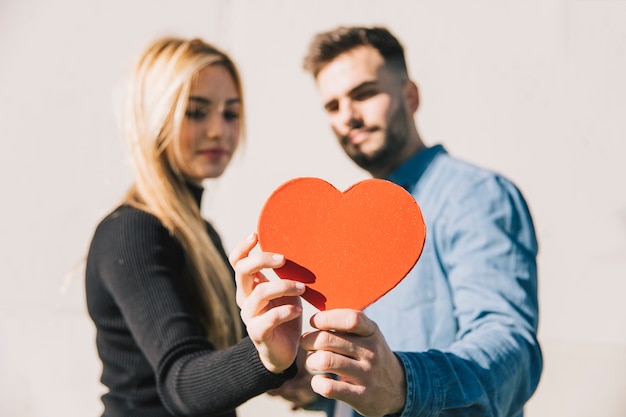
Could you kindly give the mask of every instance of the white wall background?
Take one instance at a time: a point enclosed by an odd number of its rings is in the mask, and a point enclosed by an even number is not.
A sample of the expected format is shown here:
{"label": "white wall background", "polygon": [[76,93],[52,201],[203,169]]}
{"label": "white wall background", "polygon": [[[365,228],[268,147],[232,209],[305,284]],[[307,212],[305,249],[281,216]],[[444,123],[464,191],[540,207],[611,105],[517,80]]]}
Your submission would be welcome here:
{"label": "white wall background", "polygon": [[[366,176],[345,158],[330,133],[312,81],[299,64],[312,34],[342,24],[386,24],[405,42],[411,73],[421,87],[422,99],[417,120],[426,143],[444,143],[451,153],[504,173],[518,184],[530,202],[540,240],[541,339],[545,353],[545,371],[538,391],[527,407],[528,416],[586,416],[623,417],[626,413],[626,181],[626,1],[579,0],[481,1],[270,0],[92,1],[0,0],[0,182],[3,195],[0,225],[0,416],[97,416],[101,410],[98,360],[94,345],[94,330],[85,310],[81,261],[95,224],[115,204],[131,180],[128,160],[116,129],[114,99],[125,70],[144,45],[154,37],[170,33],[203,37],[230,51],[242,69],[249,115],[248,145],[221,180],[208,184],[204,212],[218,227],[228,248],[255,229],[257,215],[266,197],[281,183],[295,176],[321,176],[341,189]],[[284,402],[263,396],[244,404],[239,415],[290,415]]]}

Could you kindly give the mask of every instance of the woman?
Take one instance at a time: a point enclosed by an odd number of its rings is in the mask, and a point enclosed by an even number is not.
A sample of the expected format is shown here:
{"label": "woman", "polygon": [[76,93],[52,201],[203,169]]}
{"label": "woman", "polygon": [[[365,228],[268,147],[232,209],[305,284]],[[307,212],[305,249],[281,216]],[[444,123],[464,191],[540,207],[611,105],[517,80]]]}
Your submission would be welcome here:
{"label": "woman", "polygon": [[[141,56],[131,76],[125,110],[125,134],[129,142],[135,170],[135,180],[120,205],[100,222],[92,239],[86,266],[86,291],[88,310],[97,330],[96,343],[103,367],[101,380],[109,389],[103,396],[104,416],[235,416],[235,407],[256,395],[277,387],[296,374],[295,358],[301,329],[301,305],[298,296],[304,292],[303,284],[282,280],[267,282],[257,265],[238,264],[238,274],[256,278],[253,285],[266,287],[241,305],[248,332],[253,338],[245,337],[236,303],[233,273],[217,233],[200,215],[203,179],[219,177],[223,173],[238,145],[243,127],[243,98],[239,74],[233,62],[225,53],[198,39],[165,38],[152,43]],[[270,254],[259,264],[263,267],[278,267],[284,263],[283,257]],[[253,235],[248,242],[257,242]]]}

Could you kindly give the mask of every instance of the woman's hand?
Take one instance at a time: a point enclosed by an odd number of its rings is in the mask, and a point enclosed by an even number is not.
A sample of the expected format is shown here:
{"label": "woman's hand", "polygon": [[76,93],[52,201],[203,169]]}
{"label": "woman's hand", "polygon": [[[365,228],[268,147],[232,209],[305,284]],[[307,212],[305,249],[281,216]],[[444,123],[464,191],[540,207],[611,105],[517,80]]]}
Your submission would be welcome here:
{"label": "woman's hand", "polygon": [[297,355],[302,328],[302,305],[300,297],[305,291],[305,285],[299,282],[281,279],[270,282],[260,271],[265,268],[278,268],[285,264],[284,255],[262,252],[250,255],[250,251],[254,248],[258,240],[257,235],[253,234],[239,244],[230,255],[229,260],[235,271],[237,288],[236,297],[237,303],[241,309],[241,316],[250,338],[258,350],[260,359],[265,367],[273,373],[281,373],[292,365]]}

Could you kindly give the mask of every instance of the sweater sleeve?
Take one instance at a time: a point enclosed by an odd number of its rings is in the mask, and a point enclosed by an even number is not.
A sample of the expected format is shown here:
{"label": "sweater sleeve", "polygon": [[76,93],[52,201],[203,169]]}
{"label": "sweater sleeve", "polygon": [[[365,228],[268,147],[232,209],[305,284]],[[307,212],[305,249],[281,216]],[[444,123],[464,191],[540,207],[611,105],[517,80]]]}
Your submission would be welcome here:
{"label": "sweater sleeve", "polygon": [[182,247],[153,215],[134,209],[118,211],[101,223],[94,236],[92,247],[95,268],[106,290],[114,301],[138,348],[154,370],[158,393],[165,407],[174,415],[192,415],[218,413],[230,410],[254,396],[280,385],[295,374],[295,365],[280,375],[273,374],[263,366],[251,341],[245,338],[232,347],[218,351],[205,339],[202,327],[194,314],[182,275],[185,259]]}

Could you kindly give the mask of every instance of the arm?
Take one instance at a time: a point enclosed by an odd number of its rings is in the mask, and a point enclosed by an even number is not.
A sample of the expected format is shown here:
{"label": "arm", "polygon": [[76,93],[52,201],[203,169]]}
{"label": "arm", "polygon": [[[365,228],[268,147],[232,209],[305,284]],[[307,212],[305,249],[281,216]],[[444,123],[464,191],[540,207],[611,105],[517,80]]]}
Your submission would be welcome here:
{"label": "arm", "polygon": [[230,348],[218,351],[208,342],[190,304],[190,292],[183,275],[185,258],[181,247],[153,216],[139,211],[127,211],[103,224],[94,238],[94,247],[100,248],[95,267],[105,288],[114,301],[134,342],[154,371],[159,395],[165,406],[174,414],[215,413],[233,409],[248,399],[271,388],[275,388],[295,373],[295,365],[282,375],[277,375],[269,371],[259,359],[259,355],[250,339],[246,338]]}
{"label": "arm", "polygon": [[451,293],[457,330],[455,341],[447,347],[419,354],[399,353],[406,369],[408,386],[414,401],[407,402],[406,415],[427,415],[434,412],[468,415],[475,413],[488,416],[518,416],[537,386],[542,367],[541,353],[536,337],[538,317],[536,253],[537,245],[534,229],[529,211],[519,191],[508,180],[495,176],[484,176],[449,200],[434,231],[437,248]]}

